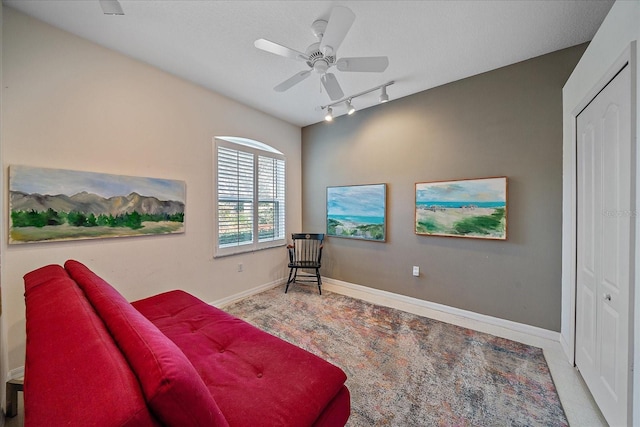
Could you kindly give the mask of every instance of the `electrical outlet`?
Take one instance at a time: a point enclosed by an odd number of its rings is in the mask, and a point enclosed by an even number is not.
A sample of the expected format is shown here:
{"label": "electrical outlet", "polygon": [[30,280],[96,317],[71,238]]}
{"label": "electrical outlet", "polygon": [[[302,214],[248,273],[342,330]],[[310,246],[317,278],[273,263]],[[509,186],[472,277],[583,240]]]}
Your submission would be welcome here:
{"label": "electrical outlet", "polygon": [[413,266],[413,270],[412,272],[413,276],[414,276],[418,277],[420,273],[419,270],[419,266]]}
{"label": "electrical outlet", "polygon": [[243,263],[238,263],[237,270],[239,272],[243,272]]}

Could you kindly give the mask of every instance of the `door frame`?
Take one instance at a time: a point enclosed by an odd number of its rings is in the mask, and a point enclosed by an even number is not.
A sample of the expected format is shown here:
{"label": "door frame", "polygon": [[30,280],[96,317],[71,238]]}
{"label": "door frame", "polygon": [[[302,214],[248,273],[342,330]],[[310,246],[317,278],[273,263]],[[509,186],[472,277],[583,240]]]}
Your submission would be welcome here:
{"label": "door frame", "polygon": [[[630,271],[629,332],[629,359],[632,365],[640,366],[640,352],[635,352],[636,343],[640,344],[640,319],[636,317],[634,307],[640,307],[640,292],[634,292],[640,288],[634,266],[640,262],[640,251],[638,247],[640,240],[640,185],[638,185],[638,172],[640,168],[640,158],[635,137],[637,133],[637,43],[634,41],[623,51],[596,83],[573,108],[570,113],[572,143],[564,146],[563,211],[563,286],[563,310],[568,310],[568,330],[561,333],[561,344],[571,365],[575,367],[577,261],[577,117],[617,74],[627,63],[630,68],[631,76],[631,119],[632,157],[636,159],[631,163],[632,205],[636,208],[631,222],[632,234]],[[628,419],[633,420],[640,419],[640,398],[632,390],[640,390],[640,372],[635,370],[629,384],[629,398]]]}

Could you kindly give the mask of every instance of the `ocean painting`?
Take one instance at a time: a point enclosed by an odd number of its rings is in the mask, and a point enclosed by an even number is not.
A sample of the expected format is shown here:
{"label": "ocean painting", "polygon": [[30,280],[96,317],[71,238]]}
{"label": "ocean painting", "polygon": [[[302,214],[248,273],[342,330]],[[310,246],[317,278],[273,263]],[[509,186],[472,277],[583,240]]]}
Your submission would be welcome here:
{"label": "ocean painting", "polygon": [[371,185],[363,185],[332,187],[327,187],[327,235],[331,236],[370,240],[384,242],[386,238],[386,221],[385,217],[386,203],[386,184],[373,184]]}
{"label": "ocean painting", "polygon": [[446,236],[503,240],[507,239],[507,177],[502,177],[421,183],[415,183],[415,233],[421,235]]}
{"label": "ocean painting", "polygon": [[99,238],[184,233],[185,181],[127,176],[13,165],[9,169],[9,188],[10,192],[9,209],[9,243],[13,244]]}

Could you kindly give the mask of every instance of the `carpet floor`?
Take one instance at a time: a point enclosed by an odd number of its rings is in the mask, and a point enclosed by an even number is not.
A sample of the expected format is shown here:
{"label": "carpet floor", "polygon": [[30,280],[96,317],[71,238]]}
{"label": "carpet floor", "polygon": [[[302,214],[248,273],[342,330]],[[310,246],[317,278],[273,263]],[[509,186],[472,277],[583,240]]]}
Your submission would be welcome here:
{"label": "carpet floor", "polygon": [[326,291],[320,297],[316,287],[295,285],[285,294],[282,286],[254,295],[228,306],[224,310],[266,331],[313,353],[342,368],[348,376],[347,385],[351,394],[352,413],[347,426],[569,426],[541,349],[501,338]]}

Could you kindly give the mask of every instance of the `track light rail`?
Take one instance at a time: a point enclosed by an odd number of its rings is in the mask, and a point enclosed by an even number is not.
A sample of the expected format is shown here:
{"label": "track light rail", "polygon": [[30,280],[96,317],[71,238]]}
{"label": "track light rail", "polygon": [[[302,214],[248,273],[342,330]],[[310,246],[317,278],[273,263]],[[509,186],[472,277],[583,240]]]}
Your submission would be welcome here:
{"label": "track light rail", "polygon": [[388,101],[388,96],[386,92],[386,88],[391,85],[395,84],[395,81],[391,81],[367,90],[351,95],[345,97],[339,100],[329,104],[321,106],[320,109],[323,110],[327,109],[327,114],[325,117],[325,121],[329,121],[333,120],[332,107],[343,103],[347,106],[348,114],[352,114],[355,110],[352,106],[351,103],[353,99],[364,95],[368,94],[377,90],[381,90],[380,102],[384,102]]}

